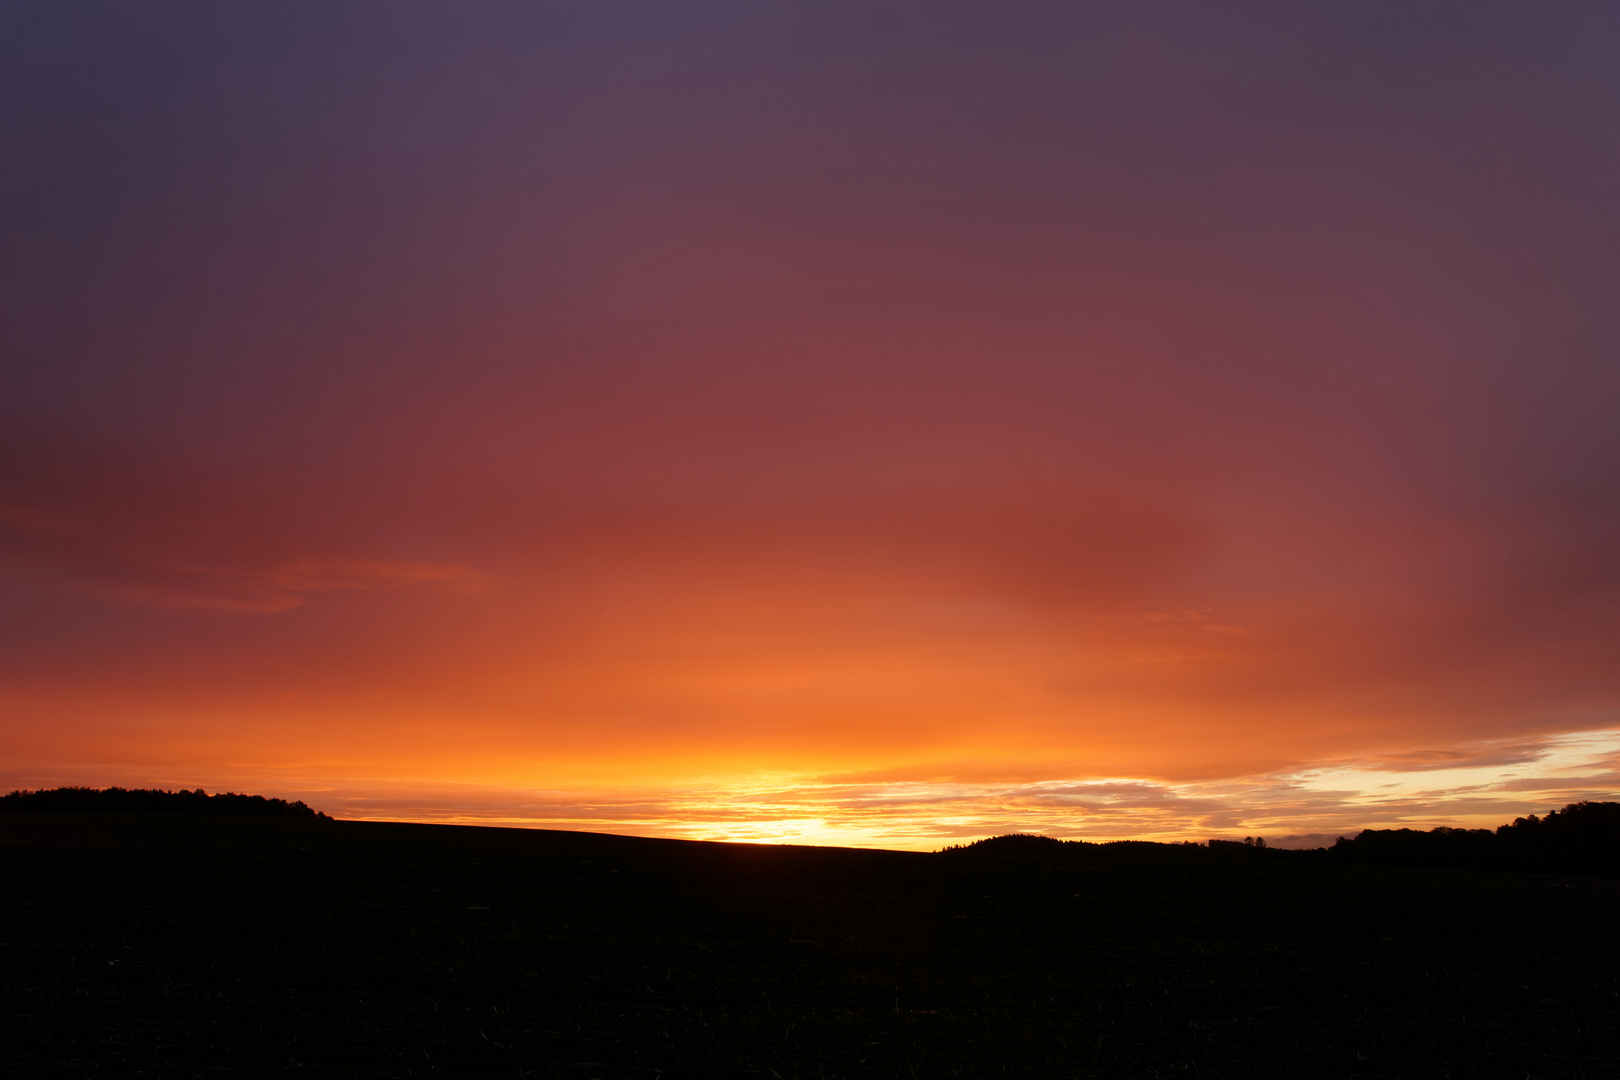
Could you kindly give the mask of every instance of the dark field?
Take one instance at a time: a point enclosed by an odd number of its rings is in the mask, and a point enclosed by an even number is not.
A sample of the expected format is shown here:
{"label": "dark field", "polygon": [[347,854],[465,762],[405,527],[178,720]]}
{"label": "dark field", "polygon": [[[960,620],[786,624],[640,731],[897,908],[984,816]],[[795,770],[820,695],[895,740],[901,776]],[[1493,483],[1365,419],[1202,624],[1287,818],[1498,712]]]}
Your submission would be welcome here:
{"label": "dark field", "polygon": [[16,814],[0,825],[0,1075],[446,1077],[917,1077],[1620,1077],[1620,887],[1604,881],[1299,862],[1124,859],[1006,860],[843,850],[718,845],[512,830],[258,819]]}

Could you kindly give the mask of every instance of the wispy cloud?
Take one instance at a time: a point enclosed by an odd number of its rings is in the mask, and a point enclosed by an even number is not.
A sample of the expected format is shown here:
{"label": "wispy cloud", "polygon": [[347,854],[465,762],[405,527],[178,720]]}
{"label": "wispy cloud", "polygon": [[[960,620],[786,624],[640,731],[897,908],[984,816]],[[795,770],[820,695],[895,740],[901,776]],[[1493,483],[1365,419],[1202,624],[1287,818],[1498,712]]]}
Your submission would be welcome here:
{"label": "wispy cloud", "polygon": [[[1534,755],[1486,743],[1437,749],[1432,769],[1391,768],[1386,759],[1347,762],[1206,782],[1174,783],[1142,778],[1110,777],[1004,781],[931,779],[855,782],[839,777],[760,775],[636,789],[539,789],[405,779],[387,782],[285,775],[274,781],[262,770],[240,776],[240,785],[304,799],[340,817],[567,829],[700,839],[933,849],[949,843],[1016,831],[1087,840],[1144,839],[1171,841],[1261,835],[1282,846],[1319,846],[1366,828],[1488,827],[1580,799],[1620,799],[1620,728],[1552,736],[1538,743]],[[147,781],[194,785],[202,780],[177,776]],[[11,784],[45,783],[47,778],[13,777]],[[1525,759],[1508,764],[1493,762],[1498,757]]]}

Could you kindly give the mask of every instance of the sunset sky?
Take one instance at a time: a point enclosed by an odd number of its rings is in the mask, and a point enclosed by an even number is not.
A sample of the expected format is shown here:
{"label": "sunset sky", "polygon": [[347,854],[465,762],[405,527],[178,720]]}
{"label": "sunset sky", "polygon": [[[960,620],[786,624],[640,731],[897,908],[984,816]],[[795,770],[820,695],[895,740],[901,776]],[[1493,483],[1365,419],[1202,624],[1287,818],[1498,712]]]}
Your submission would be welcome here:
{"label": "sunset sky", "polygon": [[303,799],[337,816],[520,824],[641,834],[925,848],[1015,830],[1089,839],[1243,837],[1312,845],[1365,827],[1483,825],[1620,790],[1620,14],[1614,3],[838,3],[44,3],[0,9],[0,786],[200,786]]}

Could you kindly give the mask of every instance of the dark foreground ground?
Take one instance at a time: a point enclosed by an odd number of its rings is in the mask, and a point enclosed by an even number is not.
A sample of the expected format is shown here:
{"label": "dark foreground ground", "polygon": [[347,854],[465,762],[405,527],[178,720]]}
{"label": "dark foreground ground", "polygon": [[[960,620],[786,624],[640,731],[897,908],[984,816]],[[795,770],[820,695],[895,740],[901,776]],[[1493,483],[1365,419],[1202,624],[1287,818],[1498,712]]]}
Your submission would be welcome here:
{"label": "dark foreground ground", "polygon": [[1320,1077],[1620,1077],[1620,890],[1614,882],[1345,865],[1201,860],[1007,860],[844,850],[714,845],[533,831],[253,819],[19,814],[0,820],[0,1076],[224,1076],[656,1078],[663,1077]]}

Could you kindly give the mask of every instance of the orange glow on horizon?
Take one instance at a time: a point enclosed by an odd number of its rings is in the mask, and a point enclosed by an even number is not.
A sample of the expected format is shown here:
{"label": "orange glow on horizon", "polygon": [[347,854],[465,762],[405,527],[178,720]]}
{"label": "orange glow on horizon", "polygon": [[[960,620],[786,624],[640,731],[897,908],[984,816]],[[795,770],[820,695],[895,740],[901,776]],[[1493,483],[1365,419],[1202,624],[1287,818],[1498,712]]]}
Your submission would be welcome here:
{"label": "orange glow on horizon", "polygon": [[1194,4],[1152,19],[1127,10],[933,11],[885,28],[841,9],[731,13],[419,12],[383,36],[363,12],[233,12],[197,25],[112,11],[99,31],[47,11],[16,55],[7,192],[28,210],[0,248],[7,355],[0,366],[0,785],[177,784],[295,796],[340,814],[924,847],[1018,827],[1086,837],[1200,838],[1233,829],[1309,838],[1378,823],[1484,823],[1620,790],[1620,531],[1616,292],[1613,50],[1573,12],[1540,13],[1535,36],[1482,12],[1443,47],[1393,16],[1303,11],[1213,25]]}

